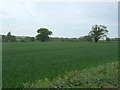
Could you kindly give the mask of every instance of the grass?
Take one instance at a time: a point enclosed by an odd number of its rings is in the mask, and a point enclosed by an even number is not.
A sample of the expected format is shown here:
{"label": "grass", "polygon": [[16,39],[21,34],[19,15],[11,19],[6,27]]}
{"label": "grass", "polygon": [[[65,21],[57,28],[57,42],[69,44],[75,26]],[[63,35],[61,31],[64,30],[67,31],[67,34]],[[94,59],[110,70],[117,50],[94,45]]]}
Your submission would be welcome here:
{"label": "grass", "polygon": [[3,58],[2,62],[3,68],[3,87],[6,88],[18,88],[23,87],[23,83],[33,83],[37,80],[41,79],[48,78],[51,80],[59,75],[64,76],[64,75],[66,71],[68,72],[76,70],[82,70],[86,68],[94,67],[107,63],[113,62],[118,60],[117,55],[118,51],[117,53],[118,46],[117,43],[95,43],[83,42],[85,43],[79,42],[43,42],[45,43],[37,42],[22,42],[24,43],[18,42],[14,42],[16,43],[3,43]]}

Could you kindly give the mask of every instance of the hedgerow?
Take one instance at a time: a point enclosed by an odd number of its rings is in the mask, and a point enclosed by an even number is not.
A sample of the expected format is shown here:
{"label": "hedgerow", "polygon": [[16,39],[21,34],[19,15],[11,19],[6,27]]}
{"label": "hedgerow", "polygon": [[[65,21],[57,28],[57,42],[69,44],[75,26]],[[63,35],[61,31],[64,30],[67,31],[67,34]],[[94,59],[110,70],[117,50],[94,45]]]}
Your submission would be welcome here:
{"label": "hedgerow", "polygon": [[103,65],[99,65],[101,66],[91,68],[85,69],[81,71],[78,71],[66,72],[65,76],[63,78],[59,76],[51,81],[50,80],[46,78],[43,80],[36,80],[35,83],[29,84],[31,83],[26,83],[24,84],[24,88],[118,88],[118,62],[112,62],[114,63],[110,63]]}

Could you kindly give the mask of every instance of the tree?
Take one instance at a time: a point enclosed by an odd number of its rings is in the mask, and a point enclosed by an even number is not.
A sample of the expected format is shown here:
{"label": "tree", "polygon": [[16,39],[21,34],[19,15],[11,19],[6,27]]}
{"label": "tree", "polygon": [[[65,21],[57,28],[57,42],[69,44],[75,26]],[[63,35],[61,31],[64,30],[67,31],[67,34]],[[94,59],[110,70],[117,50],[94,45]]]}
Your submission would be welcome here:
{"label": "tree", "polygon": [[53,34],[52,33],[52,32],[45,28],[41,28],[36,31],[39,33],[36,37],[36,39],[43,42],[48,40],[49,39],[49,35]]}
{"label": "tree", "polygon": [[6,37],[6,41],[9,42],[11,41],[12,37],[11,33],[9,31]]}
{"label": "tree", "polygon": [[15,42],[16,40],[16,36],[11,35],[11,33],[9,31],[8,34],[5,36],[6,35],[2,35],[2,41],[5,42]]}
{"label": "tree", "polygon": [[95,42],[99,42],[97,41],[102,37],[106,37],[106,35],[105,34],[109,31],[106,29],[107,27],[103,25],[95,25],[93,26],[92,27],[92,31],[89,32],[89,35],[91,35]]}
{"label": "tree", "polygon": [[7,40],[6,41],[6,36],[4,35],[2,35],[2,42],[6,42]]}

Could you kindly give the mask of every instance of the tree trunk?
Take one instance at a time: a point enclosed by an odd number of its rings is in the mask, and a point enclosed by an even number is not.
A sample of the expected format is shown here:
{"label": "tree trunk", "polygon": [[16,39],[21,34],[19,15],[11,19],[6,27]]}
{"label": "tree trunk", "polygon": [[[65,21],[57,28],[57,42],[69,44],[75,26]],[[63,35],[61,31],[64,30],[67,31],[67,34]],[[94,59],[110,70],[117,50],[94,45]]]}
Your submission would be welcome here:
{"label": "tree trunk", "polygon": [[42,40],[43,43],[45,40]]}
{"label": "tree trunk", "polygon": [[97,44],[98,40],[99,39],[94,38],[96,39],[94,39]]}

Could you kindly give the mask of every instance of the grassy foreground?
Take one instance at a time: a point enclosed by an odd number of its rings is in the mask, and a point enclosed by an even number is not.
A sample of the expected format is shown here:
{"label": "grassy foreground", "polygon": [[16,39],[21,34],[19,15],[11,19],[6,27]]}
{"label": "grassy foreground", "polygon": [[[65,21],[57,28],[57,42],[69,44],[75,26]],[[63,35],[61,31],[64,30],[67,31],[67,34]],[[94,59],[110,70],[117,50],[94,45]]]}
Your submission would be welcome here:
{"label": "grassy foreground", "polygon": [[75,71],[67,73],[66,74],[64,77],[64,78],[59,77],[53,80],[54,81],[49,81],[48,79],[42,80],[37,80],[35,83],[31,84],[28,83],[24,84],[24,87],[27,88],[118,88],[118,62],[113,62],[115,63],[109,63],[105,65],[100,66],[93,68],[85,69],[81,71]]}
{"label": "grassy foreground", "polygon": [[18,42],[14,42],[16,43],[3,43],[2,63],[3,71],[2,69],[3,79],[3,87],[6,88],[20,88],[24,87],[23,84],[24,83],[33,83],[37,80],[47,78],[49,78],[51,81],[59,75],[64,76],[64,75],[66,71],[68,72],[78,70],[82,70],[87,68],[96,67],[100,65],[108,63],[113,62],[116,60],[118,60],[117,57],[117,49],[118,51],[117,45],[118,47],[117,43],[102,43],[76,42],[43,42],[45,43],[37,42],[22,42],[24,43]]}

